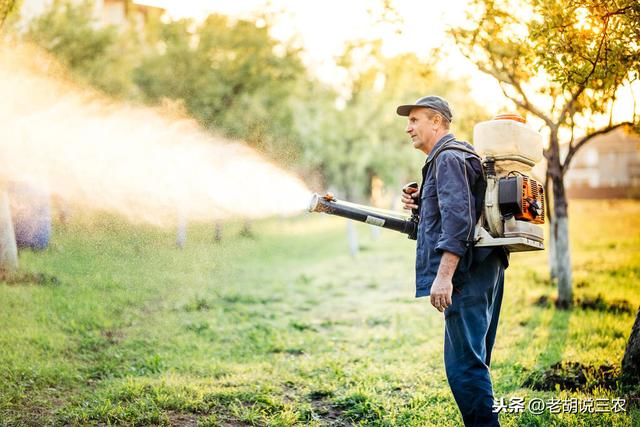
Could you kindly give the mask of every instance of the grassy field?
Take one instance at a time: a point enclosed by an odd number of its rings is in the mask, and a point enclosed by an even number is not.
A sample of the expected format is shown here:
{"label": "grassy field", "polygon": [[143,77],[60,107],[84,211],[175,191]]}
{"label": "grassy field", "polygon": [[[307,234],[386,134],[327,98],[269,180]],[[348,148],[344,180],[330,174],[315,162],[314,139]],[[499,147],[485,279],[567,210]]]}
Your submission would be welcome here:
{"label": "grassy field", "polygon": [[[175,248],[173,231],[124,224],[111,217],[75,217],[67,226],[56,225],[51,247],[42,253],[21,252],[22,277],[0,286],[0,425],[109,425],[290,426],[294,425],[457,426],[462,422],[446,382],[443,365],[443,317],[423,299],[414,299],[413,269],[414,243],[400,235],[385,231],[375,240],[366,226],[359,227],[362,250],[355,259],[348,255],[344,220],[311,213],[298,218],[254,223],[254,237],[240,237],[238,225],[227,225],[222,242],[215,243],[213,224],[191,225],[185,249]],[[610,399],[627,396],[626,412],[584,413],[502,413],[503,426],[640,426],[640,410],[629,401],[638,390],[616,389],[615,378],[640,299],[640,202],[576,202],[570,205],[575,291],[580,306],[570,311],[556,311],[551,303],[557,291],[546,275],[546,253],[515,254],[507,273],[505,297],[492,366],[496,397],[530,399]],[[575,373],[566,365],[558,372],[559,384],[568,384],[585,371],[587,383],[567,391],[545,372],[558,361],[581,363]]]}

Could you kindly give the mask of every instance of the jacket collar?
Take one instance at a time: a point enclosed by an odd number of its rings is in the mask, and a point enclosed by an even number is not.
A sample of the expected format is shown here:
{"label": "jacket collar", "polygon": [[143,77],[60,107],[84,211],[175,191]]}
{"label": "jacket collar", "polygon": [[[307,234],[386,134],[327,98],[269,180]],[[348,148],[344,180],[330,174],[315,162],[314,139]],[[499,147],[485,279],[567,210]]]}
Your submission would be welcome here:
{"label": "jacket collar", "polygon": [[455,136],[451,133],[449,133],[445,135],[439,140],[438,141],[430,152],[427,158],[425,163],[429,163],[433,157],[442,146],[447,143],[455,140]]}

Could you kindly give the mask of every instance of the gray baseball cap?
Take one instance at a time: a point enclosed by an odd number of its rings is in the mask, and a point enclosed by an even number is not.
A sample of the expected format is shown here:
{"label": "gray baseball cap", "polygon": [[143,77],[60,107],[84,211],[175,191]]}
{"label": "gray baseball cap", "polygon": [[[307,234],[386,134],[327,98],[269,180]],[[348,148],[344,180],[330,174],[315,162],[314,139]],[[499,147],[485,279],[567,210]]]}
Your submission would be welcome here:
{"label": "gray baseball cap", "polygon": [[438,112],[450,122],[452,121],[452,115],[451,110],[447,101],[440,97],[433,95],[428,96],[416,100],[414,104],[401,105],[397,107],[397,114],[401,116],[408,116],[413,108],[420,107],[424,107],[429,108]]}

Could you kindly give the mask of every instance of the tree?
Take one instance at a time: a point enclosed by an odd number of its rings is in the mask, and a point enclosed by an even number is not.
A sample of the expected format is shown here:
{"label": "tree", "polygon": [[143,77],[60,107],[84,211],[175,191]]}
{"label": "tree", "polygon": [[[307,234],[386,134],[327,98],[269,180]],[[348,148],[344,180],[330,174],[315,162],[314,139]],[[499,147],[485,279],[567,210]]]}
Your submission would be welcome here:
{"label": "tree", "polygon": [[0,28],[2,28],[2,26],[8,15],[12,12],[16,2],[15,0],[0,0]]}
{"label": "tree", "polygon": [[148,53],[134,72],[134,80],[148,102],[154,103],[166,98],[182,100],[188,112],[207,128],[221,131],[228,136],[242,138],[271,156],[281,158],[295,156],[294,138],[291,133],[292,123],[292,112],[288,107],[287,103],[298,81],[306,77],[306,72],[296,51],[272,38],[269,33],[269,26],[246,20],[234,20],[226,16],[214,14],[198,25],[187,19],[171,22],[161,26],[158,46]]}
{"label": "tree", "polygon": [[625,382],[637,385],[640,383],[640,309],[639,309],[629,338],[622,362],[622,372]]}
{"label": "tree", "polygon": [[126,32],[120,32],[113,26],[97,27],[92,1],[72,2],[68,0],[56,0],[40,15],[32,20],[24,37],[52,54],[78,77],[110,95],[127,96],[133,92],[133,84],[131,80],[131,71],[140,53],[140,47],[132,25]]}
{"label": "tree", "polygon": [[[573,303],[570,252],[568,234],[568,206],[563,179],[576,153],[594,137],[620,127],[638,126],[635,114],[627,121],[614,121],[612,113],[617,94],[622,87],[640,78],[640,52],[637,41],[640,37],[640,4],[635,0],[579,0],[568,2],[557,0],[474,0],[468,26],[451,31],[463,54],[473,61],[480,70],[494,77],[500,84],[505,96],[519,108],[540,119],[548,131],[549,144],[544,153],[547,160],[547,195],[553,194],[552,207],[548,209],[550,226],[550,263],[552,278],[557,279],[558,291],[557,307],[568,308]],[[609,117],[608,124],[595,129],[592,119],[598,116]],[[561,138],[568,148],[565,156],[561,149]]]}

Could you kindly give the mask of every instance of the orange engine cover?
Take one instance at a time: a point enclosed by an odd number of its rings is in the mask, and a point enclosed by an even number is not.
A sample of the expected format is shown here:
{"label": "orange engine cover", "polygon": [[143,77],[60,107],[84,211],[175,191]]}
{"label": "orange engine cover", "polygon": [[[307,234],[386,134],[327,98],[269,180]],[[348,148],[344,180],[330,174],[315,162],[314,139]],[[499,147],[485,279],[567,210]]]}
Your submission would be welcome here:
{"label": "orange engine cover", "polygon": [[544,197],[544,191],[542,185],[535,180],[525,175],[519,173],[514,175],[508,176],[499,180],[499,201],[500,211],[504,218],[511,216],[518,220],[527,221],[537,224],[543,224],[545,212]]}
{"label": "orange engine cover", "polygon": [[529,221],[536,224],[543,224],[544,222],[545,211],[544,198],[544,190],[541,184],[535,180],[527,176],[522,176],[522,212],[514,215],[516,219]]}

